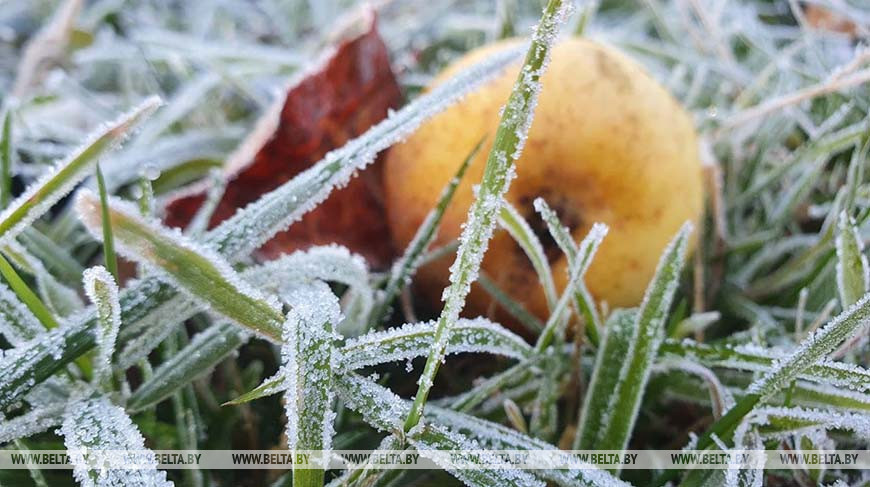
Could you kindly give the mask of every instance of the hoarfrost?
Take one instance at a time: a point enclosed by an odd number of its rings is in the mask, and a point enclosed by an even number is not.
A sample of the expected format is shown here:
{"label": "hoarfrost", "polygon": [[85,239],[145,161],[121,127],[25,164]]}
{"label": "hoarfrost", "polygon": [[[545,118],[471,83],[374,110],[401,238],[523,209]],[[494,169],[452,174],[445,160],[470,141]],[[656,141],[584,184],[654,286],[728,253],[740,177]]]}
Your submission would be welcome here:
{"label": "hoarfrost", "polygon": [[[170,487],[175,485],[166,479],[166,473],[156,469],[158,463],[154,454],[145,448],[144,439],[127,414],[104,397],[71,402],[67,408],[60,431],[72,463],[74,476],[80,485],[87,487],[129,486]],[[127,451],[134,451],[142,463],[137,463],[134,468],[130,468],[130,464],[116,455]],[[98,459],[96,466],[93,462],[95,453]]]}
{"label": "hoarfrost", "polygon": [[9,343],[15,346],[33,338],[41,332],[45,331],[44,327],[26,306],[19,299],[15,293],[4,284],[0,282],[0,331]]}
{"label": "hoarfrost", "polygon": [[45,431],[61,423],[64,411],[66,406],[65,403],[57,403],[35,408],[20,416],[10,419],[0,421],[0,443],[7,443],[17,439],[25,438]]}
{"label": "hoarfrost", "polygon": [[95,384],[100,385],[105,392],[111,389],[112,381],[112,360],[115,350],[115,346],[121,323],[120,318],[120,305],[118,295],[118,288],[112,275],[103,266],[95,266],[84,271],[83,278],[85,292],[96,308],[99,327],[96,334],[96,340],[98,349],[93,379]]}
{"label": "hoarfrost", "polygon": [[152,113],[161,103],[160,97],[153,96],[146,99],[139,105],[121,116],[115,121],[96,129],[79,148],[75,150],[65,159],[56,163],[54,167],[32,184],[0,214],[0,244],[8,243],[23,230],[31,225],[34,220],[42,215],[86,177],[98,160],[93,154],[88,154],[100,143],[116,144],[138,121]]}
{"label": "hoarfrost", "polygon": [[292,308],[284,325],[282,355],[285,386],[285,410],[287,418],[286,434],[288,449],[319,450],[330,450],[334,432],[333,427],[334,414],[333,407],[334,392],[333,371],[336,360],[334,342],[338,338],[333,327],[340,321],[341,315],[338,299],[324,282],[316,281],[310,285],[301,286],[286,293],[282,296]]}
{"label": "hoarfrost", "polygon": [[[413,323],[379,332],[373,332],[347,341],[340,351],[341,365],[350,370],[377,364],[411,359],[427,355],[436,329],[436,322],[431,321],[422,323]],[[497,354],[520,360],[527,359],[532,351],[528,344],[520,337],[501,326],[485,318],[480,317],[473,319],[461,319],[452,327],[446,354],[473,352]]]}

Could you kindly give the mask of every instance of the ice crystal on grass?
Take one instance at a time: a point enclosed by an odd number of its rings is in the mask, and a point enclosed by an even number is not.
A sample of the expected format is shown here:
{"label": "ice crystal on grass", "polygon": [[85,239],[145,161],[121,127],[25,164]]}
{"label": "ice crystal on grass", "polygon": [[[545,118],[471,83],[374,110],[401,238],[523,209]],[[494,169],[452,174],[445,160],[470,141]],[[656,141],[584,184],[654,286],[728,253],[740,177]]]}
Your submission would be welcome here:
{"label": "ice crystal on grass", "polygon": [[[341,365],[350,369],[355,369],[377,364],[416,358],[427,354],[435,331],[435,322],[409,324],[379,332],[373,332],[348,341],[340,350]],[[497,354],[521,360],[529,358],[532,350],[523,339],[503,327],[484,318],[459,319],[453,327],[446,354],[472,352]]]}
{"label": "ice crystal on grass", "polygon": [[[166,228],[153,221],[147,221],[141,218],[137,209],[131,204],[111,198],[110,217],[118,251],[127,258],[153,268],[178,288],[213,311],[220,313],[228,318],[273,340],[278,340],[281,317],[278,304],[275,299],[262,294],[243,280],[222,257],[209,248],[194,242],[177,231]],[[82,190],[76,200],[76,208],[81,219],[96,238],[101,238],[102,223],[96,196],[88,190]]]}
{"label": "ice crystal on grass", "polygon": [[870,293],[866,295],[821,328],[813,332],[801,343],[799,347],[783,358],[776,360],[771,369],[763,376],[750,385],[749,392],[760,397],[767,397],[781,389],[788,383],[811,366],[817,363],[844,341],[866,329],[870,320]]}
{"label": "ice crystal on grass", "polygon": [[0,332],[9,343],[13,345],[17,345],[33,338],[45,329],[33,314],[19,299],[17,295],[4,284],[0,282]]}
{"label": "ice crystal on grass", "polygon": [[575,259],[572,266],[569,270],[569,279],[563,292],[552,311],[548,320],[536,344],[536,351],[540,352],[550,345],[554,339],[562,336],[564,325],[567,320],[566,312],[569,301],[578,289],[578,285],[582,280],[591,263],[594,254],[608,232],[608,227],[601,223],[594,223],[588,234],[581,243],[579,250],[579,257]]}
{"label": "ice crystal on grass", "polygon": [[99,328],[96,334],[96,340],[98,349],[94,373],[94,382],[106,392],[112,390],[112,360],[115,350],[115,345],[121,323],[120,318],[120,306],[118,296],[118,288],[112,275],[103,266],[97,266],[85,270],[83,277],[85,293],[94,304],[97,312]]}
{"label": "ice crystal on grass", "polygon": [[[72,463],[76,480],[85,487],[139,486],[160,487],[169,487],[175,484],[166,479],[166,473],[156,469],[158,463],[154,454],[145,448],[144,439],[132,421],[122,409],[103,397],[72,402],[67,408],[60,431]],[[128,464],[118,455],[126,451],[135,451],[139,460],[135,465]]]}
{"label": "ice crystal on grass", "polygon": [[45,431],[61,423],[66,405],[63,403],[56,403],[37,407],[20,416],[10,419],[5,419],[0,422],[0,443],[7,443],[17,439],[25,438]]}
{"label": "ice crystal on grass", "polygon": [[[286,428],[287,444],[290,449],[330,451],[332,442],[334,413],[333,408],[334,390],[333,381],[335,358],[335,341],[337,337],[333,329],[340,319],[340,309],[338,300],[326,284],[318,281],[310,285],[297,287],[282,296],[292,308],[284,325],[282,353],[283,370],[286,389],[285,396]],[[315,474],[308,470],[294,470],[294,483]],[[323,475],[322,470],[319,474],[319,480],[322,485]]]}
{"label": "ice crystal on grass", "polygon": [[0,244],[7,243],[39,217],[89,175],[100,154],[118,144],[136,124],[153,112],[161,103],[159,98],[151,97],[115,121],[99,129],[79,148],[66,159],[57,163],[54,168],[28,187],[26,191],[10,204],[0,215]]}

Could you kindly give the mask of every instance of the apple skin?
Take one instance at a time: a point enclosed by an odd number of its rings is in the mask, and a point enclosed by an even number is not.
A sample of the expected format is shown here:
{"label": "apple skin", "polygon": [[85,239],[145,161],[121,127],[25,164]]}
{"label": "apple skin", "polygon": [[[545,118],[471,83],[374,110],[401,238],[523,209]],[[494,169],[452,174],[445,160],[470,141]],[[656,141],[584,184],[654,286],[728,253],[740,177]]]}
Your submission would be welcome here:
{"label": "apple skin", "polygon": [[[664,248],[685,221],[698,222],[703,212],[702,172],[696,135],[691,117],[671,95],[636,62],[614,48],[592,41],[577,38],[561,41],[554,49],[525,148],[517,164],[517,176],[505,198],[526,218],[544,245],[559,291],[567,283],[566,261],[533,208],[534,198],[543,197],[579,242],[595,222],[605,222],[610,229],[584,279],[595,300],[607,302],[610,308],[638,306]],[[444,217],[435,246],[446,244],[459,236],[473,197],[472,187],[480,182],[500,117],[519,70],[519,62],[428,122],[405,141],[391,148],[384,167],[385,199],[391,236],[397,249],[405,248],[460,164],[484,136],[487,141],[474,159]],[[502,289],[544,320],[548,313],[544,292],[527,257],[505,231],[496,231],[481,267]],[[454,256],[447,256],[418,270],[414,290],[437,309]],[[488,55],[521,41],[507,40],[474,50],[455,62],[433,81],[434,87]],[[476,284],[468,298],[466,313],[491,315],[495,307],[487,293]]]}

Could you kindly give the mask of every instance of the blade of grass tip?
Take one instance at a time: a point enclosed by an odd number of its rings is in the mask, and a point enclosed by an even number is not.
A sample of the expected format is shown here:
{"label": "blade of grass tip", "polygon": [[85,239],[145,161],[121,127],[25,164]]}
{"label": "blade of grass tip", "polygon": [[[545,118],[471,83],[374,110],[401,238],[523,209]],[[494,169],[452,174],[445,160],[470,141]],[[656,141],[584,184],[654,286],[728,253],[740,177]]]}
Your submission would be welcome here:
{"label": "blade of grass tip", "polygon": [[634,323],[626,358],[623,362],[617,382],[608,404],[608,416],[603,420],[596,449],[621,451],[625,448],[637,417],[642,397],[650,376],[651,370],[665,333],[664,327],[669,310],[685,261],[689,238],[692,228],[691,223],[687,222],[682,227],[663,253],[654,276],[648,287],[637,313]]}
{"label": "blade of grass tip", "polygon": [[[870,292],[825,325],[808,336],[793,353],[776,361],[773,367],[760,378],[752,383],[746,390],[746,395],[738,401],[736,405],[712,425],[698,440],[696,449],[705,449],[711,447],[717,437],[726,441],[741,420],[761,402],[771,397],[788,385],[802,373],[830,353],[842,342],[863,331],[870,322]],[[678,470],[667,470],[654,480],[653,485],[662,485],[678,476]]]}
{"label": "blade of grass tip", "polygon": [[[195,244],[177,231],[173,232],[154,222],[145,221],[138,215],[138,209],[127,203],[110,197],[109,217],[119,251],[130,260],[153,267],[158,270],[181,290],[210,309],[274,341],[279,342],[281,325],[284,320],[278,304],[247,284],[230,266],[227,262],[208,248]],[[91,191],[84,189],[78,192],[75,205],[77,211],[86,228],[98,238],[103,226],[98,199]]]}
{"label": "blade of grass tip", "polygon": [[476,278],[487,244],[492,235],[501,203],[511,181],[515,175],[514,163],[521,153],[525,137],[531,124],[540,86],[540,78],[546,68],[551,46],[558,33],[558,28],[567,13],[569,2],[564,3],[560,0],[550,0],[534,35],[523,66],[503,113],[495,138],[493,148],[488,157],[478,194],[469,211],[469,217],[463,230],[456,259],[451,267],[450,283],[444,293],[444,307],[438,320],[431,350],[418,385],[413,405],[404,425],[404,429],[407,433],[419,422],[430,390],[446,349],[450,333],[450,327],[456,322],[472,283]]}
{"label": "blade of grass tip", "polygon": [[59,325],[57,321],[45,305],[20,277],[15,270],[4,257],[0,253],[0,272],[13,291],[46,329],[56,328]]}
{"label": "blade of grass tip", "polygon": [[836,272],[837,287],[841,306],[844,310],[859,300],[870,288],[870,270],[867,258],[863,252],[864,243],[858,232],[854,219],[850,218],[844,210],[839,214],[837,233],[835,244],[837,259]]}
{"label": "blade of grass tip", "polygon": [[499,216],[499,225],[507,231],[524,252],[531,263],[543,288],[549,311],[552,313],[558,299],[556,288],[549,262],[542,245],[537,236],[523,217],[509,202],[504,201]]}
{"label": "blade of grass tip", "polygon": [[558,302],[546,324],[544,330],[539,337],[535,347],[537,352],[543,352],[557,338],[561,338],[565,322],[564,315],[570,299],[574,294],[577,285],[582,279],[589,267],[597,249],[605,237],[608,231],[608,227],[601,223],[594,223],[588,234],[581,243],[578,253],[580,257],[574,260],[574,264],[569,271],[569,279]]}
{"label": "blade of grass tip", "polygon": [[85,292],[95,306],[98,318],[99,328],[96,334],[97,348],[97,355],[92,379],[95,385],[104,393],[109,393],[114,389],[112,369],[112,359],[121,322],[120,317],[120,307],[118,295],[118,288],[114,278],[106,269],[100,266],[95,266],[84,271],[83,279]]}
{"label": "blade of grass tip", "polygon": [[60,162],[36,182],[30,185],[26,191],[11,203],[0,215],[0,244],[8,242],[26,228],[37,218],[48,211],[50,207],[68,193],[89,174],[101,154],[119,144],[139,122],[152,113],[160,104],[159,97],[152,97],[104,128],[100,129],[66,159]]}
{"label": "blade of grass tip", "polygon": [[117,260],[114,247],[114,240],[109,216],[108,197],[104,179],[99,164],[97,164],[95,170],[100,201],[102,220],[102,227],[103,247],[105,267],[117,281],[118,275]]}
{"label": "blade of grass tip", "polygon": [[12,184],[11,186],[12,146],[11,110],[7,110],[4,115],[2,130],[2,134],[0,134],[0,208],[5,208],[11,199]]}
{"label": "blade of grass tip", "polygon": [[370,324],[374,326],[386,318],[387,311],[401,290],[413,276],[419,266],[420,262],[426,251],[435,239],[443,216],[470,164],[477,154],[485,141],[485,136],[476,145],[464,160],[452,178],[444,188],[435,207],[426,217],[417,230],[413,238],[406,248],[401,258],[393,264],[388,281],[384,288],[383,296],[372,311],[371,315]]}
{"label": "blade of grass tip", "polygon": [[[549,207],[544,199],[539,197],[534,201],[533,205],[547,226],[549,232],[563,253],[566,257],[569,274],[578,254],[578,250],[570,231],[561,223],[556,212]],[[599,340],[598,336],[601,323],[599,315],[593,299],[587,289],[584,282],[581,280],[576,283],[573,303],[578,315],[584,319],[586,336],[593,345],[597,346]]]}
{"label": "blade of grass tip", "polygon": [[335,391],[333,383],[333,367],[337,360],[335,341],[338,337],[333,328],[340,322],[341,311],[338,300],[326,283],[318,281],[308,286],[301,286],[284,297],[292,308],[284,325],[283,334],[282,359],[286,384],[285,402],[287,448],[292,451],[299,450],[317,451],[323,456],[312,460],[311,468],[293,468],[293,485],[299,487],[322,487],[334,433],[333,425],[335,417],[333,406]]}
{"label": "blade of grass tip", "polygon": [[630,310],[615,310],[608,319],[604,329],[604,334],[597,353],[595,363],[587,390],[583,402],[577,431],[573,441],[573,450],[586,450],[595,449],[596,442],[608,413],[607,409],[612,395],[616,390],[622,365],[628,353],[636,319],[636,311]]}

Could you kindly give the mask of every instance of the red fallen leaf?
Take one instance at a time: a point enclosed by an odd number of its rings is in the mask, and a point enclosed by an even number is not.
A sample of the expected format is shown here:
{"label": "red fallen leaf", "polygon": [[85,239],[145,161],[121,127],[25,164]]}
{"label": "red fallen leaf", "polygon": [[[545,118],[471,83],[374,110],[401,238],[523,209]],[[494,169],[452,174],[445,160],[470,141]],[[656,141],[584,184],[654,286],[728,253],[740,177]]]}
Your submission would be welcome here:
{"label": "red fallen leaf", "polygon": [[[290,87],[279,113],[275,106],[271,118],[268,113],[227,163],[228,183],[226,190],[208,226],[213,227],[265,193],[274,189],[321,159],[328,151],[340,147],[384,118],[401,100],[401,93],[390,66],[387,49],[377,31],[375,17],[372,13],[364,32],[343,40],[319,65]],[[259,258],[270,259],[284,253],[316,245],[338,243],[366,257],[374,268],[385,268],[393,258],[381,195],[381,163],[379,159],[342,189],[334,191],[326,201],[261,247],[258,252]],[[183,227],[190,221],[204,200],[205,188],[201,186],[187,190],[167,204],[165,221],[169,226]],[[256,154],[251,162],[249,155],[255,150]]]}

